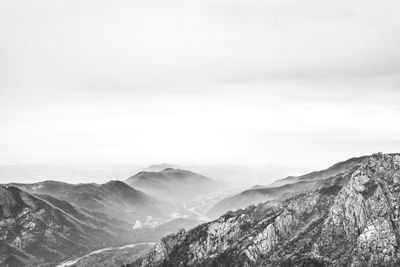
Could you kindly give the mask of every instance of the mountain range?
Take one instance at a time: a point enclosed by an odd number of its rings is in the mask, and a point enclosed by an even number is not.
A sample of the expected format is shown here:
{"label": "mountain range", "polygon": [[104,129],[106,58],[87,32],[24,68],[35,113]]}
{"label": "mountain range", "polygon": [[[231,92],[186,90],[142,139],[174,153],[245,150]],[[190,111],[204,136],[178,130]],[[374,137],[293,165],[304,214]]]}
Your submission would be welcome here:
{"label": "mountain range", "polygon": [[126,266],[361,266],[400,266],[400,252],[399,248],[400,232],[400,154],[378,154],[363,159],[343,173],[333,173],[328,184],[308,192],[298,193],[282,201],[273,200],[225,214],[216,220],[196,227],[188,231],[183,230],[161,239],[148,254]]}
{"label": "mountain range", "polygon": [[186,170],[170,168],[167,168],[161,171],[155,172],[142,171],[124,181],[124,182],[133,187],[141,190],[160,199],[167,201],[180,202],[189,200],[199,195],[212,191],[220,186],[216,181],[202,175]]}
{"label": "mountain range", "polygon": [[100,219],[97,214],[85,209],[78,208],[64,201],[56,199],[48,195],[33,195],[13,186],[0,186],[0,258],[0,266],[20,266],[24,265],[35,266],[49,266],[61,260],[83,252],[88,252],[105,246],[129,242],[134,236],[124,222],[104,216]]}
{"label": "mountain range", "polygon": [[[225,184],[191,171],[170,167],[156,171],[142,171],[123,181],[112,180],[103,184],[90,183],[72,184],[50,180],[31,184],[15,183],[0,185],[0,266],[53,266],[70,261],[67,266],[151,266],[399,266],[400,252],[398,246],[400,238],[400,154],[377,154],[351,159],[335,164],[327,169],[298,176],[290,176],[276,181],[267,186],[256,185],[238,193],[237,188],[227,188]],[[231,195],[216,203],[226,193]],[[149,169],[161,168],[157,164]]]}
{"label": "mountain range", "polygon": [[258,185],[232,196],[230,196],[221,200],[217,203],[207,212],[207,216],[211,218],[216,218],[227,212],[227,211],[241,209],[253,204],[264,202],[268,200],[284,200],[298,193],[311,191],[328,185],[335,182],[335,177],[340,175],[354,168],[362,162],[367,157],[355,157],[342,162],[337,163],[330,167],[324,170],[312,172],[301,176],[291,176],[277,180],[267,186]]}
{"label": "mountain range", "polygon": [[[49,180],[32,184],[12,183],[0,186],[0,266],[51,266],[71,258],[96,250],[108,247],[117,247],[133,243],[154,241],[181,228],[188,229],[205,222],[197,219],[196,215],[183,207],[157,198],[152,195],[147,194],[121,181],[113,180],[103,184],[88,183],[74,184]],[[184,170],[165,170],[161,172],[166,181],[161,181],[164,185],[171,184],[170,188],[178,183],[185,184],[213,184],[212,180],[203,176]],[[176,193],[180,192],[178,187]]]}
{"label": "mountain range", "polygon": [[92,183],[86,184],[71,184],[55,181],[47,181],[31,184],[10,184],[20,188],[23,190],[33,194],[48,194],[58,199],[63,200],[80,207],[90,210],[103,213],[126,221],[134,221],[138,219],[142,219],[147,216],[153,216],[159,219],[163,219],[167,217],[169,213],[174,211],[174,207],[166,202],[157,199],[138,190],[133,188],[122,181],[113,180],[103,184],[96,184]]}

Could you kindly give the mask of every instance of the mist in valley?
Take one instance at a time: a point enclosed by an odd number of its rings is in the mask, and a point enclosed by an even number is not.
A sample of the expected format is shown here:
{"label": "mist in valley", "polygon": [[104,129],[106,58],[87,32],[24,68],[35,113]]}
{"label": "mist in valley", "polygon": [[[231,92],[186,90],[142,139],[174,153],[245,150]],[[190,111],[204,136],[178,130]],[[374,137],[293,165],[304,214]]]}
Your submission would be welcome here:
{"label": "mist in valley", "polygon": [[0,3],[0,266],[10,267],[97,266],[111,267],[184,266],[400,266],[400,68],[400,31],[399,2],[394,0],[371,1],[219,0],[120,0],[116,1],[102,0],[13,0]]}

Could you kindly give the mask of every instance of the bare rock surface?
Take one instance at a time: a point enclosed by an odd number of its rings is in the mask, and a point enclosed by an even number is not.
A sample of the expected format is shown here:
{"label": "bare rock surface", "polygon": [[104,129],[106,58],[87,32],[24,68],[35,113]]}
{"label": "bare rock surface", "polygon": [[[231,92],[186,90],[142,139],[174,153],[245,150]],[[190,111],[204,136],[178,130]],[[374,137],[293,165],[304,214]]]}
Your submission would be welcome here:
{"label": "bare rock surface", "polygon": [[400,155],[378,153],[364,159],[360,165],[336,178],[335,183],[311,192],[299,194],[282,202],[267,202],[241,210],[227,213],[215,221],[201,225],[187,232],[183,231],[163,238],[147,256],[127,266],[354,266],[400,266],[400,251],[399,247],[400,237],[399,205],[400,197]]}

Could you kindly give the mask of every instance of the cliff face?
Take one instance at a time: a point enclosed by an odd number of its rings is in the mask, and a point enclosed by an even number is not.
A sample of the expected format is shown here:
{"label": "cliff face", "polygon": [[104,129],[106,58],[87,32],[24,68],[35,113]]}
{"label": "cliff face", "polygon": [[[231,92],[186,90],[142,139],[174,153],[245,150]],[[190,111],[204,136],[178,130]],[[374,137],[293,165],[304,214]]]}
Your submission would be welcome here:
{"label": "cliff face", "polygon": [[146,257],[134,262],[131,266],[258,266],[375,266],[379,265],[392,266],[400,266],[400,252],[399,248],[400,236],[399,206],[400,188],[400,155],[390,155],[376,154],[365,159],[361,165],[335,179],[336,183],[313,192],[297,195],[283,202],[268,202],[225,214],[217,220],[197,227],[187,232],[183,231],[163,238]]}

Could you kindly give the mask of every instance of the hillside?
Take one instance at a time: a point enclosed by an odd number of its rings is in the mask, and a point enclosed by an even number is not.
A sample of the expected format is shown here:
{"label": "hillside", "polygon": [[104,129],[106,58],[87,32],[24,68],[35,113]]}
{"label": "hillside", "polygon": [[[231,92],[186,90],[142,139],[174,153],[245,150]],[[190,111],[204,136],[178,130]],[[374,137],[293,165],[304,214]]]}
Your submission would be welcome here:
{"label": "hillside", "polygon": [[55,181],[47,181],[31,184],[11,184],[33,194],[45,194],[50,195],[58,199],[63,200],[80,207],[93,211],[101,212],[113,217],[133,223],[137,219],[141,220],[149,216],[157,220],[163,220],[169,217],[169,213],[175,212],[175,207],[167,203],[157,199],[131,187],[123,182],[114,180],[100,185],[91,183],[89,184],[71,184]]}
{"label": "hillside", "polygon": [[316,171],[304,175],[298,176],[291,176],[281,179],[277,180],[270,184],[270,187],[283,185],[291,183],[295,183],[301,181],[323,180],[330,177],[346,172],[352,169],[361,163],[367,156],[357,157],[351,158],[345,161],[339,162],[324,170]]}
{"label": "hillside", "polygon": [[132,232],[126,228],[123,222],[116,220],[107,220],[105,216],[103,220],[94,217],[91,212],[79,209],[64,201],[58,200],[46,195],[34,196],[13,186],[0,186],[0,265],[20,266],[24,265],[35,266],[40,263],[55,263],[72,256],[81,254],[101,247],[130,242],[133,237]]}
{"label": "hillside", "polygon": [[262,186],[258,185],[251,188],[240,193],[223,199],[214,205],[206,214],[211,218],[216,218],[230,210],[235,210],[247,207],[247,206],[271,200],[284,200],[298,193],[308,192],[329,184],[338,176],[354,168],[362,162],[367,157],[356,157],[336,164],[324,170],[313,172],[300,176],[290,176],[286,178],[278,180],[267,186]]}
{"label": "hillside", "polygon": [[126,183],[145,192],[158,198],[170,201],[179,201],[192,199],[196,196],[209,192],[217,186],[217,183],[211,179],[202,175],[186,170],[168,168],[158,172],[141,172],[125,180]]}
{"label": "hillside", "polygon": [[241,210],[227,213],[215,221],[201,225],[189,231],[181,231],[163,238],[146,257],[136,261],[129,266],[279,266],[398,266],[400,262],[400,252],[398,244],[400,239],[400,202],[400,155],[375,154],[365,159],[357,167],[341,175],[333,184],[311,192],[299,194],[282,202],[277,201],[267,202]]}

